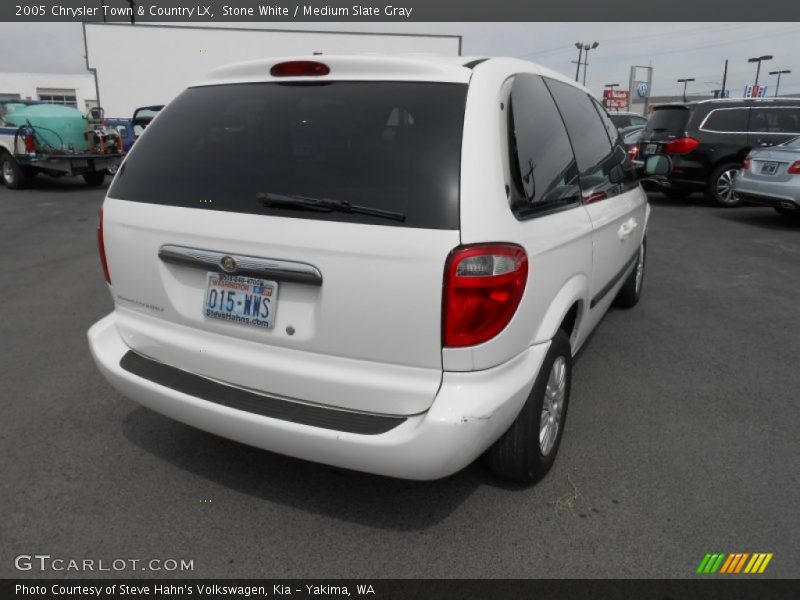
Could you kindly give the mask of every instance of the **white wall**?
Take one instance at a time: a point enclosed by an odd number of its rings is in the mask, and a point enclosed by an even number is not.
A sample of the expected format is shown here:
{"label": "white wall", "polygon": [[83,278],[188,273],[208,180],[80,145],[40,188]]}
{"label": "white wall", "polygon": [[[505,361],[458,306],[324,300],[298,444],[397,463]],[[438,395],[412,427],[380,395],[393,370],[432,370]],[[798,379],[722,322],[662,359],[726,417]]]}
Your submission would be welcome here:
{"label": "white wall", "polygon": [[419,53],[459,55],[461,39],[457,36],[392,35],[253,29],[234,29],[222,27],[190,27],[86,23],[85,32],[89,67],[97,70],[101,103],[107,117],[130,117],[136,107],[167,103],[185,88],[219,66],[251,59],[322,52],[326,54],[383,53]]}
{"label": "white wall", "polygon": [[85,113],[88,107],[87,102],[94,103],[96,96],[94,79],[91,74],[62,74],[40,73],[11,73],[5,72],[0,74],[0,95],[11,94],[18,94],[21,99],[39,100],[37,89],[52,89],[75,90],[78,110]]}

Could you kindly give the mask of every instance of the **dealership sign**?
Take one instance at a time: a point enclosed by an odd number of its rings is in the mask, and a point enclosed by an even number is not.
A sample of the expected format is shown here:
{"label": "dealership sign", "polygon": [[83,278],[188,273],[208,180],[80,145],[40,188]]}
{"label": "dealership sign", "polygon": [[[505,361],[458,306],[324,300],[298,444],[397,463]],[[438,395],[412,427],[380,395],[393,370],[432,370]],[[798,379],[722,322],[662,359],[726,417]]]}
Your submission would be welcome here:
{"label": "dealership sign", "polygon": [[605,89],[603,95],[603,106],[608,109],[621,110],[625,110],[629,107],[630,101],[630,92],[627,90],[621,90]]}

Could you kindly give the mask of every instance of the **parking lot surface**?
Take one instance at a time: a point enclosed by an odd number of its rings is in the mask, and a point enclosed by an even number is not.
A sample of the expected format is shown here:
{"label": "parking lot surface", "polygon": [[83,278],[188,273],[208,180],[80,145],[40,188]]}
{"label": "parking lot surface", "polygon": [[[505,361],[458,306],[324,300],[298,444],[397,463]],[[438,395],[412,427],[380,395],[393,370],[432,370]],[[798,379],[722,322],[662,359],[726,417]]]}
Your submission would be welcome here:
{"label": "parking lot surface", "polygon": [[632,311],[611,310],[576,361],[566,433],[553,471],[535,487],[498,483],[478,464],[442,481],[419,483],[348,472],[259,451],[185,426],[136,405],[115,392],[96,371],[84,337],[88,327],[112,308],[95,249],[96,214],[105,192],[75,183],[40,179],[27,191],[0,190],[0,250],[5,270],[0,315],[3,427],[0,436],[0,577],[81,575],[75,572],[16,571],[14,556],[39,553],[67,559],[192,559],[193,572],[87,572],[82,575],[169,577],[691,577],[706,552],[774,552],[765,576],[800,577],[799,515],[796,504],[800,478],[800,335],[800,227],[763,208],[717,209],[698,199],[671,200],[653,193],[643,300]]}

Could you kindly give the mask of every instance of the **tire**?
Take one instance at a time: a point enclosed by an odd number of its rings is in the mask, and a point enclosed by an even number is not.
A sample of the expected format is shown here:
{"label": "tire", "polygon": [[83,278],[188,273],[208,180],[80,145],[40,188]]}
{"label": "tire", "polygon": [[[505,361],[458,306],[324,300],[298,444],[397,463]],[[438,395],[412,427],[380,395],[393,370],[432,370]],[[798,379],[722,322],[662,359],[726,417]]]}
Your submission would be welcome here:
{"label": "tire", "polygon": [[11,189],[22,189],[27,182],[27,177],[25,171],[9,153],[5,152],[0,155],[0,177],[5,185]]}
{"label": "tire", "polygon": [[614,301],[614,305],[621,308],[631,308],[637,304],[641,296],[646,264],[646,237],[640,246],[634,269],[629,274]]}
{"label": "tire", "polygon": [[87,185],[91,187],[97,187],[102,185],[105,179],[106,175],[106,171],[94,171],[85,173],[82,176]]}
{"label": "tire", "polygon": [[718,206],[729,208],[741,206],[744,202],[733,192],[733,178],[735,174],[742,166],[738,163],[725,163],[714,170],[709,180],[706,192],[708,197],[715,202]]}
{"label": "tire", "polygon": [[778,206],[773,209],[779,214],[785,218],[796,221],[800,221],[800,210],[793,210]]}
{"label": "tire", "polygon": [[[544,477],[553,465],[560,445],[566,420],[571,385],[572,359],[570,342],[565,332],[560,329],[552,340],[549,348],[528,398],[516,419],[508,430],[486,451],[485,460],[492,473],[501,478],[526,483],[532,483]],[[540,441],[540,436],[545,430],[543,426],[546,418],[549,422],[547,431],[551,434]],[[551,405],[551,399],[557,399],[557,405]],[[546,397],[549,410],[554,412],[545,411]]]}

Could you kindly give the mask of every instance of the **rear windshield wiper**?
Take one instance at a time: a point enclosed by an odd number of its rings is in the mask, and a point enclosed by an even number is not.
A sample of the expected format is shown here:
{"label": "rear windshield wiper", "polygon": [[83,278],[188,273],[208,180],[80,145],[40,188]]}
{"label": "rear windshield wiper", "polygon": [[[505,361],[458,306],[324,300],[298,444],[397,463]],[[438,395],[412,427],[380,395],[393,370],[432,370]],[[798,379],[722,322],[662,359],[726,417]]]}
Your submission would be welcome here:
{"label": "rear windshield wiper", "polygon": [[405,214],[398,212],[384,210],[353,204],[347,201],[324,198],[316,198],[267,192],[256,194],[256,200],[266,207],[273,208],[283,208],[312,210],[322,212],[332,212],[332,211],[361,214],[385,218],[403,222],[406,218]]}

